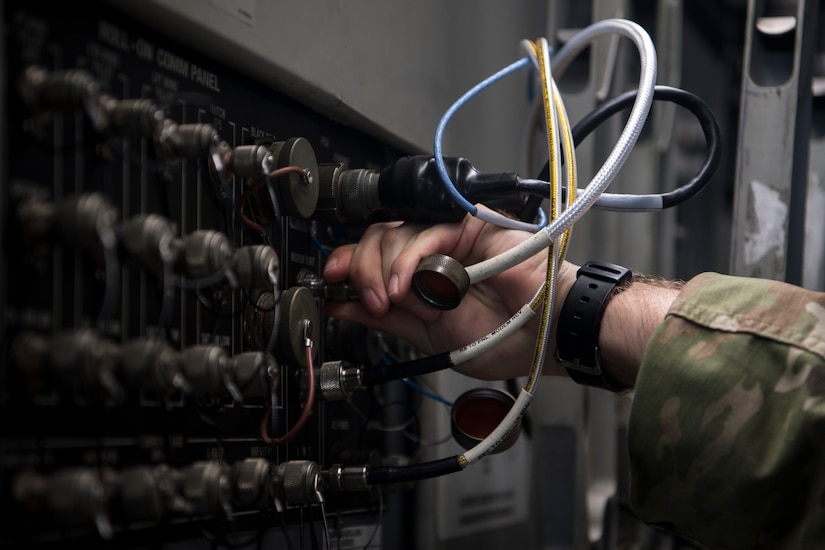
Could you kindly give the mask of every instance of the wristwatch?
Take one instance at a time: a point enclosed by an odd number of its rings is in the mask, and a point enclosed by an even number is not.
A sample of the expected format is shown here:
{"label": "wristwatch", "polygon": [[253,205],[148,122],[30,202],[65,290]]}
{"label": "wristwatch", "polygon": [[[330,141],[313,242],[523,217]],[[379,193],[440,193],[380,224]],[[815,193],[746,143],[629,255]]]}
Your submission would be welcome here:
{"label": "wristwatch", "polygon": [[578,383],[615,392],[621,392],[631,388],[608,379],[602,369],[599,348],[599,336],[602,318],[607,303],[618,287],[633,277],[631,271],[627,268],[611,263],[591,261],[581,266],[577,273],[577,278],[570,290],[561,308],[557,324],[556,335],[557,346],[555,354],[556,360],[564,366],[572,380]]}

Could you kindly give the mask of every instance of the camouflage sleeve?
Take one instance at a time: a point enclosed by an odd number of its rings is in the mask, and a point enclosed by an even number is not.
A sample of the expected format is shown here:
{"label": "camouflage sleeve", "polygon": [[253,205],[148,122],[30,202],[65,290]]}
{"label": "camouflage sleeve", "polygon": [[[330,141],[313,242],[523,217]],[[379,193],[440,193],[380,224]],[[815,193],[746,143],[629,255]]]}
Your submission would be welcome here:
{"label": "camouflage sleeve", "polygon": [[629,433],[631,464],[631,503],[640,520],[680,533],[711,548],[783,549],[825,548],[825,295],[779,282],[706,273],[688,282],[648,344],[632,399]]}

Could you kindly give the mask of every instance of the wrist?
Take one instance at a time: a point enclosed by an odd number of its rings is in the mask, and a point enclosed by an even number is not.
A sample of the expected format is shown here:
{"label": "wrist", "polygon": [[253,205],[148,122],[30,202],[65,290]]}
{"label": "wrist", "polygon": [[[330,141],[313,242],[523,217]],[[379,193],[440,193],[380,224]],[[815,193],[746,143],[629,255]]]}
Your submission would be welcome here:
{"label": "wrist", "polygon": [[651,276],[636,274],[607,304],[603,315],[601,329],[599,335],[599,347],[601,352],[602,366],[607,375],[623,386],[630,387],[634,386],[644,352],[654,331],[663,321],[673,301],[680,291],[684,283],[680,281],[673,281]]}
{"label": "wrist", "polygon": [[653,332],[662,321],[683,283],[645,275],[633,275],[627,268],[604,262],[586,262],[569,281],[566,291],[559,294],[561,306],[557,310],[555,359],[567,372],[568,376],[578,383],[618,392],[632,389],[647,344]]}
{"label": "wrist", "polygon": [[618,383],[609,376],[603,368],[599,341],[603,314],[609,301],[632,277],[631,271],[619,265],[605,262],[591,261],[581,266],[576,273],[576,278],[561,306],[556,327],[556,343],[555,358],[566,370],[569,377],[579,384],[605,389],[616,392],[627,390],[630,387]]}

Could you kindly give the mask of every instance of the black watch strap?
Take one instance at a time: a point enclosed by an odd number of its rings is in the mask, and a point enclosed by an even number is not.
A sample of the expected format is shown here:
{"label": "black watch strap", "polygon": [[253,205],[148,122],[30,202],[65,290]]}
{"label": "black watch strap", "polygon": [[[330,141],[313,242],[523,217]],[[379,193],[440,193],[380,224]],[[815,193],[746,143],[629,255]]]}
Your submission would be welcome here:
{"label": "black watch strap", "polygon": [[565,367],[571,379],[577,383],[618,392],[630,389],[607,379],[601,367],[598,342],[602,318],[608,300],[618,286],[628,280],[633,275],[629,269],[612,263],[590,261],[581,266],[577,273],[577,279],[571,288],[561,308],[556,331],[557,341],[556,360]]}

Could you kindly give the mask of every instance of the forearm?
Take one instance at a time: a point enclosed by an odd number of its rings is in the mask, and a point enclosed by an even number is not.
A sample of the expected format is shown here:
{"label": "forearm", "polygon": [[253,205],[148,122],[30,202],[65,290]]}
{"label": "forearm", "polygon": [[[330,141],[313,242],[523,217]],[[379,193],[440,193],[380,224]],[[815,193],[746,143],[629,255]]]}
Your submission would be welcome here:
{"label": "forearm", "polygon": [[550,373],[569,376],[578,383],[619,391],[633,387],[648,342],[655,329],[661,324],[684,283],[638,273],[631,276],[622,266],[601,262],[588,262],[581,267],[566,263],[557,283],[558,299],[554,322],[557,352],[554,356],[558,361]]}
{"label": "forearm", "polygon": [[644,353],[651,336],[664,319],[671,305],[682,287],[683,283],[645,276],[635,276],[625,288],[610,298],[605,309],[599,336],[600,353],[602,365],[610,379],[625,386],[634,386]]}

